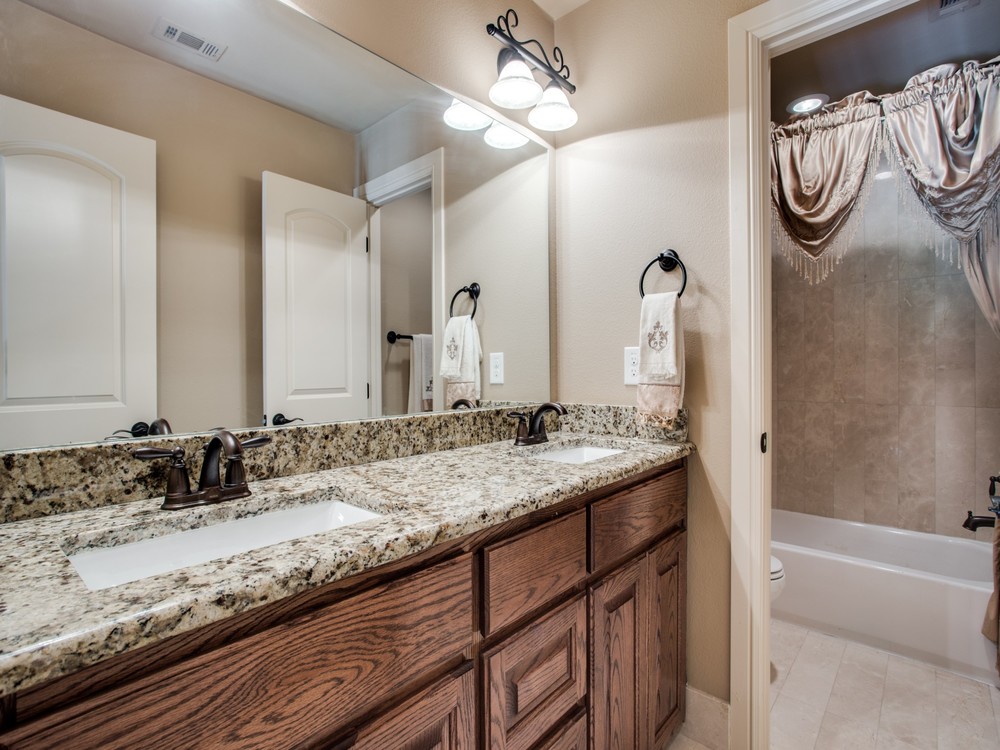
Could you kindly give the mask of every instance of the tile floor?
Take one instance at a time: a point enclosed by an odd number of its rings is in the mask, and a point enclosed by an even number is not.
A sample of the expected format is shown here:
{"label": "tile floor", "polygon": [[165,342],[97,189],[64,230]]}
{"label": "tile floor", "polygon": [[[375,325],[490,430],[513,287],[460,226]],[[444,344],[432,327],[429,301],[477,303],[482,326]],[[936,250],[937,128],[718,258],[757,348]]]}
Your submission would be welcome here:
{"label": "tile floor", "polygon": [[997,688],[915,661],[778,620],[771,619],[771,750],[1000,750],[1000,692]]}
{"label": "tile floor", "polygon": [[682,734],[679,734],[670,745],[668,750],[710,750],[707,746],[688,737]]}

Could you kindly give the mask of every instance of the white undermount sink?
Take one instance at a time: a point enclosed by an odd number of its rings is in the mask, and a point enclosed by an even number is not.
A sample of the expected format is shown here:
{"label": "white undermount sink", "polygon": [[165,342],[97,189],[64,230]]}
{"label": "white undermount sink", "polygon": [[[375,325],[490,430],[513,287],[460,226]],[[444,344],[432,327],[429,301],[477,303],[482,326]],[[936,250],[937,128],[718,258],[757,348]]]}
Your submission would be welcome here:
{"label": "white undermount sink", "polygon": [[96,591],[283,542],[381,517],[380,514],[339,501],[325,501],[276,511],[109,547],[85,549],[68,557],[89,590]]}
{"label": "white undermount sink", "polygon": [[624,452],[624,450],[592,446],[573,446],[540,453],[533,458],[568,464],[582,464]]}

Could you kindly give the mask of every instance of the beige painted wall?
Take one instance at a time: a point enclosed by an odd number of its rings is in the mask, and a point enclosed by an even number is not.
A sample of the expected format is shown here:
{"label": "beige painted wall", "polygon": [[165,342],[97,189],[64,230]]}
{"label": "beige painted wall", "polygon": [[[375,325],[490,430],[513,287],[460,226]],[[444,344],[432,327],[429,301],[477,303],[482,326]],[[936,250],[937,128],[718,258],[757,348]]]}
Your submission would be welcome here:
{"label": "beige painted wall", "polygon": [[[483,348],[482,381],[482,399],[497,401],[546,401],[550,395],[550,374],[548,272],[548,207],[549,177],[548,156],[542,155],[513,167],[474,189],[458,191],[463,195],[446,206],[446,286],[449,296],[474,281],[480,283],[482,290],[475,316]],[[489,383],[489,356],[491,352],[504,353],[504,384]],[[472,312],[467,296],[462,294],[455,304],[455,314]]]}
{"label": "beige painted wall", "polygon": [[158,277],[158,410],[178,432],[259,424],[262,415],[261,282],[261,171],[269,170],[349,194],[353,188],[354,140],[349,134],[113,43],[13,0],[0,0],[0,93],[154,139],[157,143]]}
{"label": "beige painted wall", "polygon": [[382,334],[379,338],[382,351],[382,406],[384,415],[407,414],[411,353],[411,343],[405,340],[390,345],[383,334],[389,330],[409,334],[432,333],[431,284],[432,229],[431,214],[431,192],[428,188],[388,203],[379,209],[381,236],[381,310]]}
{"label": "beige painted wall", "polygon": [[[557,138],[556,216],[555,397],[565,401],[635,404],[635,388],[623,386],[623,346],[638,345],[639,276],[646,263],[667,246],[676,249],[688,268],[688,286],[683,298],[687,371],[686,404],[691,412],[691,437],[698,447],[689,464],[688,672],[691,685],[724,700],[729,694],[730,506],[730,322],[727,124],[727,19],[758,3],[754,0],[728,0],[708,3],[698,0],[593,0],[556,22],[556,40],[570,60],[578,90],[571,100],[580,115],[578,125]],[[646,291],[676,289],[680,279],[651,269]]]}

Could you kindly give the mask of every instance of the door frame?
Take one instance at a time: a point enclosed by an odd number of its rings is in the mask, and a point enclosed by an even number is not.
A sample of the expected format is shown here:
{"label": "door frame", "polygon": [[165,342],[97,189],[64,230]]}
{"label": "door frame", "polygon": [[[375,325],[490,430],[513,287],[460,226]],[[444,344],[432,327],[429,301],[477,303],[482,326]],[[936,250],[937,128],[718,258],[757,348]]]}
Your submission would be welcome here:
{"label": "door frame", "polygon": [[[382,382],[381,342],[383,334],[381,320],[381,235],[380,216],[377,209],[395,200],[420,191],[429,187],[431,192],[432,257],[432,333],[435,343],[443,340],[445,320],[444,310],[445,282],[444,185],[444,148],[442,147],[366,182],[355,190],[355,195],[366,201],[376,209],[370,216],[369,236],[370,240],[370,335],[372,343],[370,361],[370,379],[372,392],[370,402],[370,416],[382,416]],[[444,394],[441,379],[434,377],[433,410],[441,410],[444,405]],[[440,370],[440,347],[434,346],[433,373]]]}
{"label": "door frame", "polygon": [[[918,0],[771,0],[728,20],[731,324],[731,615],[730,750],[767,749],[769,741],[769,594],[771,456],[761,452],[761,435],[771,430],[771,315],[769,169],[767,142],[770,113],[770,58],[803,46],[911,4]],[[740,497],[732,490],[739,486]]]}

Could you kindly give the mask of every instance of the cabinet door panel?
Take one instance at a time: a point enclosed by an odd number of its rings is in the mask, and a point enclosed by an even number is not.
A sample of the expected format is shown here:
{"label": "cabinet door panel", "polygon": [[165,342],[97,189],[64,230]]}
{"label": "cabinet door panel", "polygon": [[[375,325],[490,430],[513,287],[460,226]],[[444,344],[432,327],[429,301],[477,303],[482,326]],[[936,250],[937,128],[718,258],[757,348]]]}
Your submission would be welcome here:
{"label": "cabinet door panel", "polygon": [[639,707],[636,702],[644,695],[638,671],[643,662],[642,603],[641,589],[642,573],[641,560],[636,560],[608,577],[592,589],[592,632],[591,719],[594,750],[636,750],[645,731],[638,723]]}
{"label": "cabinet door panel", "polygon": [[682,534],[660,544],[648,553],[645,559],[645,578],[648,582],[651,644],[649,680],[649,728],[650,746],[659,750],[666,748],[683,721],[686,674],[684,624],[682,620],[685,611],[686,535]]}
{"label": "cabinet door panel", "polygon": [[354,750],[386,750],[393,747],[402,750],[473,750],[475,746],[475,689],[474,670],[469,669],[459,677],[448,677],[415,696],[394,710],[376,720],[361,730],[355,743],[349,746]]}
{"label": "cabinet door panel", "polygon": [[516,750],[529,748],[548,732],[586,696],[587,642],[586,598],[581,595],[534,623],[527,626],[486,655],[486,704],[488,713],[487,742],[489,747]]}

